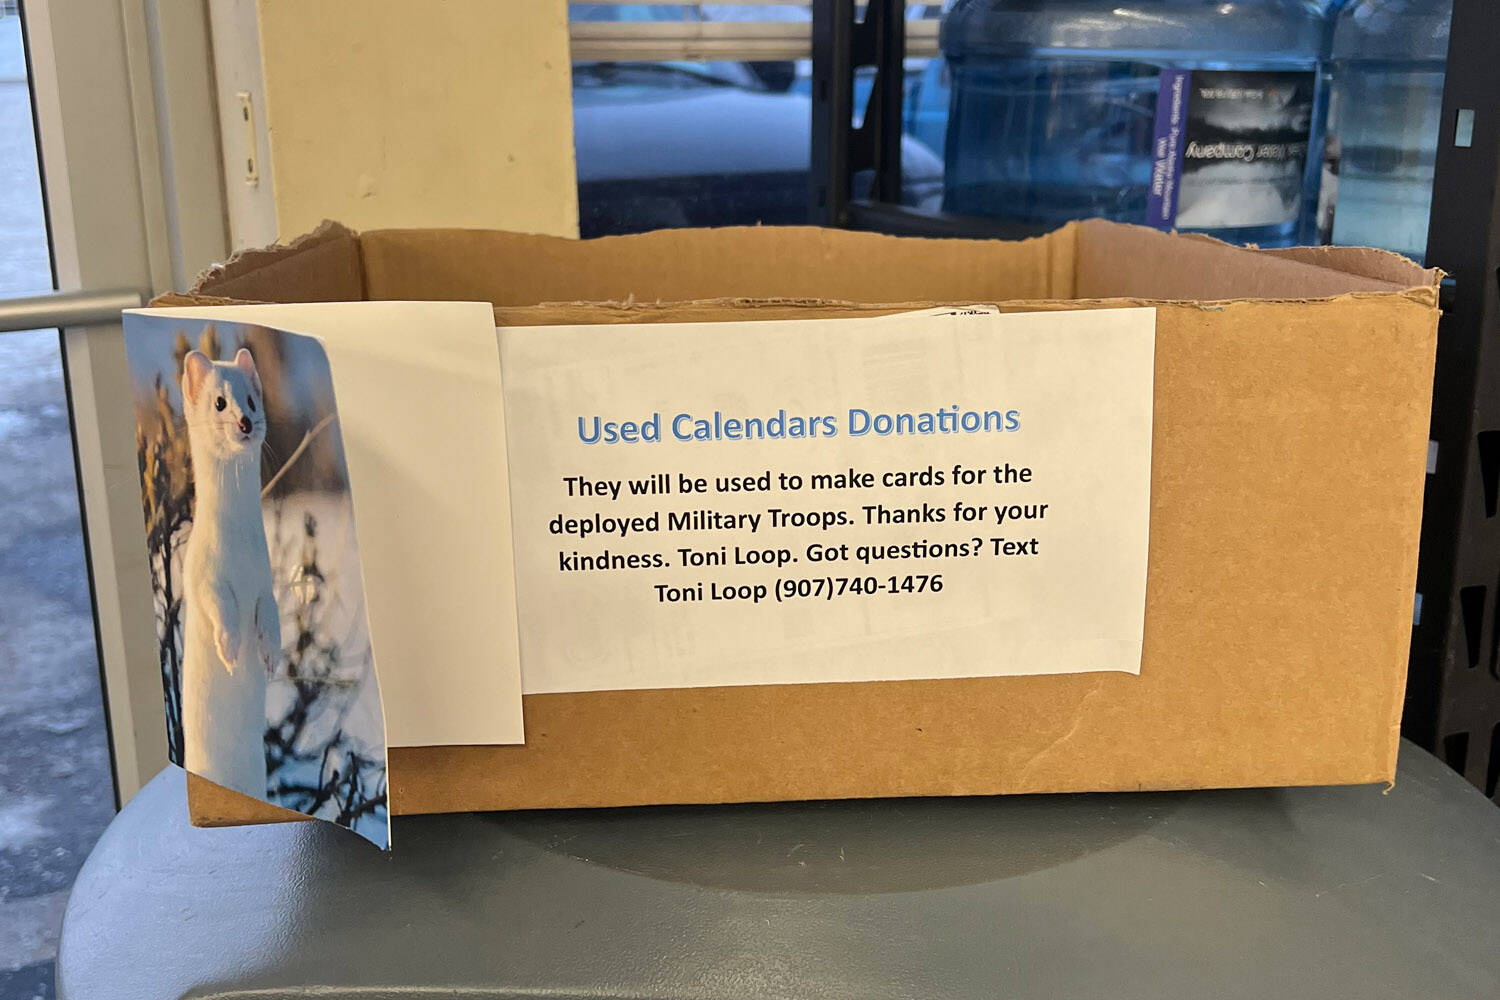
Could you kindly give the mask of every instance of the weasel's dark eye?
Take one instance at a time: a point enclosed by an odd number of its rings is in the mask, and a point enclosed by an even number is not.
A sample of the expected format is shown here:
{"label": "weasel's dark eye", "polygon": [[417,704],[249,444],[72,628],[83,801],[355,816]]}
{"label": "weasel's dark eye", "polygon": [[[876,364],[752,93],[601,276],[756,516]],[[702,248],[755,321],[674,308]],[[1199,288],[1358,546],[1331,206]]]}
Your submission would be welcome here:
{"label": "weasel's dark eye", "polygon": [[227,403],[223,396],[218,396],[215,401],[215,409],[218,411],[223,411],[226,407]]}
{"label": "weasel's dark eye", "polygon": [[247,397],[248,408],[252,412],[256,412],[256,407],[255,402],[253,397]]}

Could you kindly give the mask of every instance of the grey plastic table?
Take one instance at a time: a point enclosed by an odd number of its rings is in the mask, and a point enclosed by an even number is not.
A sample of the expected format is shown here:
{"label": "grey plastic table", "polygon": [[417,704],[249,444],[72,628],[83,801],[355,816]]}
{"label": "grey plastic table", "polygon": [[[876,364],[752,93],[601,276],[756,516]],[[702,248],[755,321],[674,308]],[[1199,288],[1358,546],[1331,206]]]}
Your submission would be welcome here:
{"label": "grey plastic table", "polygon": [[420,996],[588,998],[1170,998],[1492,998],[1500,996],[1500,810],[1426,753],[1406,744],[1394,792],[1373,787],[829,803],[401,818],[391,856],[320,823],[200,831],[187,825],[181,772],[163,772],[116,817],[78,878],[65,919],[57,977],[64,1000],[305,996],[383,1000]]}

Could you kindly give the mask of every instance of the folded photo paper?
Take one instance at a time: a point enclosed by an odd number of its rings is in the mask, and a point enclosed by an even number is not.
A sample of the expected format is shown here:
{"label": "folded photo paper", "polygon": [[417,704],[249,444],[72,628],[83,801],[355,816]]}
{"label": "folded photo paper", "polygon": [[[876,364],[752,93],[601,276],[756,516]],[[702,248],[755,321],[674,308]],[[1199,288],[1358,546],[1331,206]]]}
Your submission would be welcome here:
{"label": "folded photo paper", "polygon": [[125,317],[126,348],[135,394],[138,455],[171,758],[176,763],[235,791],[349,828],[382,848],[390,845],[385,728],[366,609],[351,487],[328,357],[316,339],[264,326],[137,314]]}

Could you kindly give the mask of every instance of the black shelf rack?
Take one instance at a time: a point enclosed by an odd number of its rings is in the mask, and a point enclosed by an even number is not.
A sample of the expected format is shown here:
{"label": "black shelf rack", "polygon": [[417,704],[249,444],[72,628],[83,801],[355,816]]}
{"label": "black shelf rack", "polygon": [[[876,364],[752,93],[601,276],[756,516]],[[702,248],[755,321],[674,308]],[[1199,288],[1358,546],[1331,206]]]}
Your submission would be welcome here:
{"label": "black shelf rack", "polygon": [[[1427,478],[1403,734],[1439,755],[1493,800],[1500,804],[1500,61],[1493,52],[1500,35],[1500,1],[1454,0],[1426,261],[1444,271]],[[869,0],[861,12],[853,0],[814,0],[811,218],[824,225],[902,235],[1019,238],[1040,234],[1039,227],[912,209],[901,204],[901,153],[905,0]],[[854,126],[855,72],[868,68],[874,72],[873,87],[859,127]]]}

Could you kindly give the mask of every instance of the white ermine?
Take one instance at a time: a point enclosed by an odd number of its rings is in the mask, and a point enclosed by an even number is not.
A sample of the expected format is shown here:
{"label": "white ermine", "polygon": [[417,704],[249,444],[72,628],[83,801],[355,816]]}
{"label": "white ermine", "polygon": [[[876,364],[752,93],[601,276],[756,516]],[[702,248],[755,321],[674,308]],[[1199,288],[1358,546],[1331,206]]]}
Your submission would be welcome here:
{"label": "white ermine", "polygon": [[242,348],[231,363],[215,362],[196,350],[185,355],[182,387],[195,490],[193,519],[185,555],[185,611],[182,695],[186,769],[258,799],[267,797],[267,777],[264,748],[268,676],[280,656],[281,636],[261,504],[261,451],[266,429],[264,398],[254,359]]}

